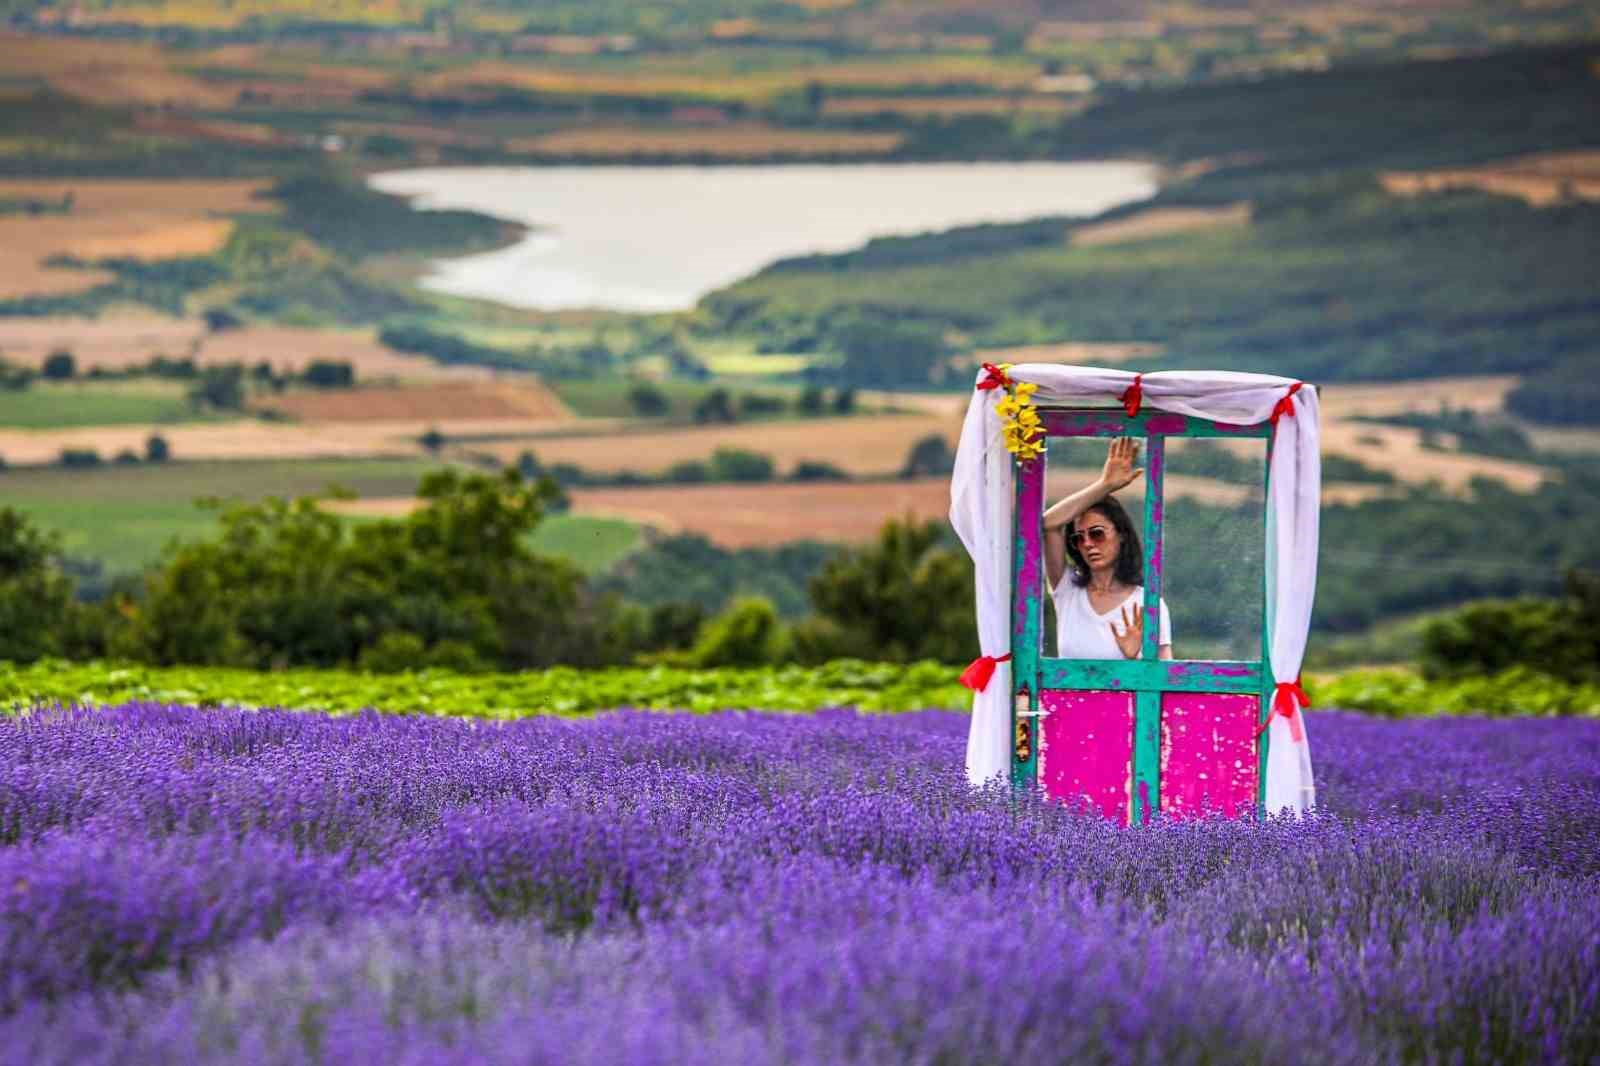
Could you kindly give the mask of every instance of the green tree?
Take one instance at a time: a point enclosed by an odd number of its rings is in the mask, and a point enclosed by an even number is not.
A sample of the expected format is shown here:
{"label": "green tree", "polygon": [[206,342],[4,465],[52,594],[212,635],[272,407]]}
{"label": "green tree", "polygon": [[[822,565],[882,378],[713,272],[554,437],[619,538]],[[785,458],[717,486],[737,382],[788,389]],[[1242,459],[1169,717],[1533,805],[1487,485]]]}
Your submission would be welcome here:
{"label": "green tree", "polygon": [[74,354],[64,349],[58,349],[48,354],[41,366],[41,376],[49,380],[59,381],[72,379],[77,374]]}
{"label": "green tree", "polygon": [[810,582],[810,598],[823,627],[832,627],[834,649],[860,658],[899,661],[927,658],[956,662],[971,658],[976,647],[972,565],[959,547],[948,545],[946,524],[939,521],[919,522],[909,519],[886,522],[875,542],[834,556]]}
{"label": "green tree", "polygon": [[713,481],[760,482],[773,480],[775,467],[771,457],[752,451],[727,447],[719,447],[714,452],[710,462],[709,472]]}
{"label": "green tree", "polygon": [[40,529],[24,514],[10,507],[0,507],[0,660],[28,662],[67,651],[65,636],[75,610],[71,580],[61,572],[59,564],[59,537]]}
{"label": "green tree", "polygon": [[954,457],[943,435],[935,433],[924,436],[913,445],[900,472],[900,476],[905,479],[948,474],[953,470]]}
{"label": "green tree", "polygon": [[716,422],[731,423],[737,421],[729,391],[723,388],[715,388],[705,394],[694,409],[694,420],[701,423]]}
{"label": "green tree", "polygon": [[631,388],[628,394],[628,401],[635,413],[644,417],[657,417],[667,414],[670,409],[670,404],[666,395],[660,388],[648,383],[640,383]]}
{"label": "green tree", "polygon": [[758,666],[779,663],[787,657],[788,639],[772,602],[760,597],[747,597],[739,600],[705,626],[698,640],[683,658],[686,664],[703,667]]}

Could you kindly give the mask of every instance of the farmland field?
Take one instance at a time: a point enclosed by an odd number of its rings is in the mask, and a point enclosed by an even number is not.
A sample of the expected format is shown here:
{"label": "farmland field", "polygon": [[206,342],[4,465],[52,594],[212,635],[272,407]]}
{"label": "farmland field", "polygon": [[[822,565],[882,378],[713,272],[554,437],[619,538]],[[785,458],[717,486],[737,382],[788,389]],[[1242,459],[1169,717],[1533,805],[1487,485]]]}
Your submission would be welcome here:
{"label": "farmland field", "polygon": [[510,462],[530,447],[544,464],[570,462],[597,472],[659,473],[677,462],[707,459],[719,446],[756,451],[772,457],[782,473],[801,461],[828,462],[849,473],[864,476],[898,472],[914,442],[928,434],[943,434],[953,446],[960,424],[958,417],[907,413],[903,415],[869,415],[655,429],[630,427],[627,431],[601,435],[580,427],[570,435],[550,435],[537,440],[507,440],[473,443],[473,450]]}
{"label": "farmland field", "polygon": [[522,384],[459,383],[324,390],[305,389],[266,398],[255,404],[258,408],[275,411],[303,422],[390,422],[430,419],[446,423],[457,421],[569,421],[572,415],[557,398],[542,386],[531,382]]}
{"label": "farmland field", "polygon": [[271,202],[252,198],[267,185],[257,181],[150,181],[84,180],[43,182],[0,180],[0,198],[58,203],[70,195],[71,209],[61,214],[0,216],[0,299],[84,290],[109,279],[107,272],[46,265],[45,260],[61,254],[87,261],[119,257],[151,260],[204,255],[223,245],[234,223],[221,216],[230,213],[271,211]]}
{"label": "farmland field", "polygon": [[60,317],[0,318],[0,352],[15,363],[38,366],[51,351],[66,350],[73,353],[80,372],[92,369],[122,370],[149,362],[153,357],[192,358],[200,365],[269,363],[276,370],[300,372],[313,360],[350,362],[359,380],[474,380],[490,378],[493,372],[481,366],[445,366],[429,358],[394,351],[379,343],[370,330],[344,330],[266,325],[255,325],[209,334],[201,320],[119,310],[96,318]]}
{"label": "farmland field", "polygon": [[0,427],[34,429],[57,427],[174,423],[203,420],[188,398],[185,386],[180,383],[163,381],[128,381],[124,382],[79,382],[53,383],[35,382],[26,390],[0,390]]}
{"label": "farmland field", "polygon": [[86,470],[12,469],[3,474],[7,503],[63,535],[63,547],[70,555],[98,559],[109,573],[133,573],[152,563],[170,538],[206,536],[215,529],[216,513],[194,506],[196,498],[208,497],[253,500],[269,495],[290,496],[318,493],[335,483],[363,494],[413,493],[422,475],[439,464],[421,460],[371,461],[175,463],[126,467],[119,465]]}
{"label": "farmland field", "polygon": [[[580,722],[544,719],[489,725],[448,718],[206,710],[144,703],[0,719],[1,824],[0,1039],[15,1062],[150,1061],[329,1061],[498,1062],[1277,1061],[1302,1063],[1591,1061],[1600,1051],[1600,723],[1570,720],[1383,722],[1340,713],[1313,713],[1322,815],[1294,822],[1181,821],[1128,830],[1027,797],[970,790],[961,773],[967,716],[950,712],[666,715],[623,712]],[[1274,1005],[1294,994],[1293,1025]]]}

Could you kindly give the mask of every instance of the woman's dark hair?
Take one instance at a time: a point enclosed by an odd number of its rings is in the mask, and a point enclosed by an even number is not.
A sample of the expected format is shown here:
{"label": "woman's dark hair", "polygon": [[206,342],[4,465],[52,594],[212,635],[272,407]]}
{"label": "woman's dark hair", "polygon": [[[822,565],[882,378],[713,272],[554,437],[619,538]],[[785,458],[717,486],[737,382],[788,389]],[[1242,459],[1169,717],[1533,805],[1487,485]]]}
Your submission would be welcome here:
{"label": "woman's dark hair", "polygon": [[[1144,582],[1144,566],[1141,540],[1127,511],[1114,496],[1108,495],[1084,511],[1084,515],[1097,511],[1109,519],[1119,538],[1119,552],[1114,563],[1114,577],[1119,583],[1130,586],[1142,586]],[[1089,579],[1089,568],[1070,536],[1072,530],[1070,526],[1065,529],[1067,555],[1072,568],[1070,577],[1076,587],[1087,587]]]}

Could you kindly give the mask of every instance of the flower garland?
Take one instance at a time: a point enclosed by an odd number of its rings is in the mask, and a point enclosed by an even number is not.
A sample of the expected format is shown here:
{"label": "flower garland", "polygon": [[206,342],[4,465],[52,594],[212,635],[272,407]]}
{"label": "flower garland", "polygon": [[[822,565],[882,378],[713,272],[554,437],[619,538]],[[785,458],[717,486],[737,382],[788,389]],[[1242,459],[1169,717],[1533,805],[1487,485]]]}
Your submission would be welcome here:
{"label": "flower garland", "polygon": [[1021,461],[1028,461],[1038,457],[1044,449],[1044,430],[1033,398],[1038,386],[1032,383],[1014,381],[1005,372],[1011,364],[1001,364],[990,372],[996,384],[1006,388],[1007,394],[996,405],[996,411],[1003,420],[1002,437],[1005,447]]}

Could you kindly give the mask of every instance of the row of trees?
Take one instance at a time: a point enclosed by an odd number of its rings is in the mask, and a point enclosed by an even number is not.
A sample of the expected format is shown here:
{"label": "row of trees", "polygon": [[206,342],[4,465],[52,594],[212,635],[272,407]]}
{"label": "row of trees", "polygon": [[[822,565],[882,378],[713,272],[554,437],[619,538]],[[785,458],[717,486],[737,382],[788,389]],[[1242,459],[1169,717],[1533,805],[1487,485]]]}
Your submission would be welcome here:
{"label": "row of trees", "polygon": [[405,517],[354,524],[326,511],[314,497],[239,505],[223,511],[216,537],[172,545],[158,565],[140,579],[119,585],[100,603],[77,601],[56,540],[13,509],[0,509],[0,659],[106,656],[144,662],[250,666],[359,666],[378,670],[436,664],[461,669],[613,664],[653,657],[702,664],[861,656],[896,659],[961,657],[971,648],[970,569],[963,554],[944,543],[940,525],[889,524],[877,544],[832,556],[809,583],[814,616],[787,628],[769,600],[742,600],[714,619],[698,604],[680,600],[644,605],[589,584],[571,563],[534,554],[527,539],[560,491],[549,478],[529,483],[513,468],[496,475],[441,470],[425,477],[418,491],[424,505]]}

